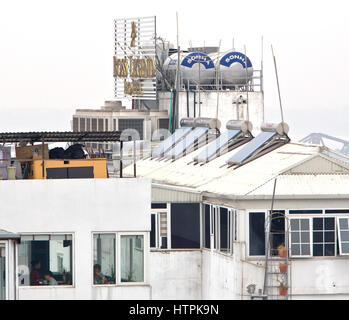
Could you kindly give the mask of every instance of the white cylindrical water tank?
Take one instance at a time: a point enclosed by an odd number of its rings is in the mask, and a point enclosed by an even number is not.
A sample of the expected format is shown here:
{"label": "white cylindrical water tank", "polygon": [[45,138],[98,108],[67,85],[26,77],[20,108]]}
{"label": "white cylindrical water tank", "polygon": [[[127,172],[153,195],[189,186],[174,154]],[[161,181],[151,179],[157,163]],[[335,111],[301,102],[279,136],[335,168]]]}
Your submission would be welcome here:
{"label": "white cylindrical water tank", "polygon": [[[180,72],[182,80],[185,83],[189,82],[191,86],[192,85],[204,84],[208,84],[213,82],[215,78],[215,68],[214,63],[210,57],[207,54],[199,52],[192,52],[190,53],[180,53]],[[173,82],[175,81],[176,74],[177,68],[177,62],[178,54],[176,53],[167,58],[164,64],[164,71],[169,80]]]}
{"label": "white cylindrical water tank", "polygon": [[246,65],[247,67],[247,76],[248,80],[251,80],[253,73],[253,67],[251,62],[249,58],[245,56],[245,54],[235,51],[230,51],[223,54],[220,59],[217,59],[216,66],[217,72],[219,72],[219,76],[222,80],[223,86],[224,84],[237,85],[246,85]]}

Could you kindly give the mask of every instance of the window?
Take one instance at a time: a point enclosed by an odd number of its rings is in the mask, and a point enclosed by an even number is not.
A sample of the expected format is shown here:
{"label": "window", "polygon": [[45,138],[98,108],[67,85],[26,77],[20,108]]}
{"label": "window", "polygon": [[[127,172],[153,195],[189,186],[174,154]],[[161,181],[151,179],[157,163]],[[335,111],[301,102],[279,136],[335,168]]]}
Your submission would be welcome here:
{"label": "window", "polygon": [[6,247],[4,243],[0,243],[0,301],[6,299],[6,280],[7,282],[6,275]]}
{"label": "window", "polygon": [[121,271],[121,282],[144,282],[144,235],[121,235],[120,239],[121,263],[120,269]]}
{"label": "window", "polygon": [[220,250],[223,251],[227,251],[230,249],[229,242],[229,220],[228,209],[220,206],[219,210],[220,234]]}
{"label": "window", "polygon": [[271,253],[272,256],[278,255],[278,249],[277,249],[279,245],[285,245],[285,211],[279,211],[273,210],[273,212],[270,219],[270,230],[269,237]]}
{"label": "window", "polygon": [[204,204],[203,209],[203,247],[210,249],[211,245],[211,235],[213,235],[213,248],[219,250],[223,252],[233,254],[233,243],[237,238],[237,233],[235,220],[236,218],[236,211],[232,209],[225,207],[221,207],[213,205],[208,204]]}
{"label": "window", "polygon": [[73,131],[78,131],[79,122],[79,118],[75,117],[73,117]]}
{"label": "window", "polygon": [[128,129],[133,129],[137,130],[139,134],[140,140],[143,140],[143,119],[119,119],[118,121],[119,131],[122,131]]}
{"label": "window", "polygon": [[313,256],[335,256],[336,252],[336,248],[335,225],[335,218],[331,217],[313,217]]}
{"label": "window", "polygon": [[115,234],[94,234],[93,237],[93,282],[95,285],[106,284],[115,284],[116,275],[115,262],[115,241],[116,237]]}
{"label": "window", "polygon": [[57,285],[72,285],[72,253],[73,249],[72,234],[36,234],[34,235],[22,235],[19,247],[18,260],[19,270],[28,270],[21,275],[19,285],[24,286]]}
{"label": "window", "polygon": [[265,220],[265,213],[263,212],[250,212],[249,215],[249,254],[250,256],[257,255],[265,255],[265,230],[264,226]]}
{"label": "window", "polygon": [[291,256],[311,256],[311,242],[310,235],[311,237],[310,222],[310,218],[291,218],[290,221],[290,236],[291,252]]}
{"label": "window", "polygon": [[104,119],[100,118],[98,120],[98,131],[104,131]]}
{"label": "window", "polygon": [[210,214],[211,206],[208,204],[204,204],[204,242],[204,247],[209,249],[210,247]]}
{"label": "window", "polygon": [[167,203],[152,203],[151,206],[152,209],[167,209]]}
{"label": "window", "polygon": [[349,214],[349,209],[329,209],[325,210],[325,213],[328,214]]}
{"label": "window", "polygon": [[340,255],[349,255],[349,218],[343,218],[339,217],[341,218],[337,218],[339,241],[339,245]]}
{"label": "window", "polygon": [[88,118],[86,120],[86,131],[91,131],[91,120],[92,119]]}
{"label": "window", "polygon": [[150,243],[150,247],[153,248],[163,249],[167,249],[169,245],[168,242],[168,218],[167,203],[152,203],[151,222]]}
{"label": "window", "polygon": [[289,210],[289,214],[321,214],[324,212],[321,210]]}
{"label": "window", "polygon": [[84,118],[80,118],[80,130],[78,131],[85,131],[85,123],[86,119]]}
{"label": "window", "polygon": [[169,119],[159,119],[158,122],[159,120],[158,127],[160,129],[167,129],[168,131],[169,125]]}
{"label": "window", "polygon": [[92,118],[91,120],[92,130],[90,131],[97,131],[97,119],[96,118]]}
{"label": "window", "polygon": [[200,248],[200,203],[171,203],[171,247],[176,249],[185,248]]}

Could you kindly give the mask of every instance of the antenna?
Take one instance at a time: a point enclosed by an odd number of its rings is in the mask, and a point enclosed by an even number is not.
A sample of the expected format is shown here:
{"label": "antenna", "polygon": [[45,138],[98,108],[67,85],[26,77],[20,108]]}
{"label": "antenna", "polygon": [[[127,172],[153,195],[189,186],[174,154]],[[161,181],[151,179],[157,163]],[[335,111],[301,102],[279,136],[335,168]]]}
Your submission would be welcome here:
{"label": "antenna", "polygon": [[264,68],[263,64],[264,60],[264,38],[262,34],[261,39],[261,64],[260,81],[260,87],[262,95],[262,99],[263,117],[263,123],[264,121]]}
{"label": "antenna", "polygon": [[177,129],[178,125],[178,102],[179,98],[180,80],[180,73],[179,75],[180,69],[180,55],[179,36],[179,31],[178,16],[178,12],[176,12],[176,17],[177,37],[177,65],[176,84],[176,90],[175,109],[175,113],[174,111],[175,117],[175,123],[174,128]]}
{"label": "antenna", "polygon": [[219,82],[220,70],[220,56],[221,40],[219,41],[218,54],[217,60],[218,62],[217,67],[216,82],[217,98],[216,115],[216,119],[218,119],[219,100],[219,92],[220,86]]}
{"label": "antenna", "polygon": [[248,77],[247,60],[246,49],[246,45],[244,45],[245,62],[246,76],[246,98],[247,114],[247,121],[249,121],[249,107],[248,90]]}
{"label": "antenna", "polygon": [[271,44],[271,48],[274,62],[275,72],[277,83],[278,92],[280,108],[282,124],[283,127],[284,119],[282,105],[280,89],[278,76],[276,60],[273,49],[273,47]]}

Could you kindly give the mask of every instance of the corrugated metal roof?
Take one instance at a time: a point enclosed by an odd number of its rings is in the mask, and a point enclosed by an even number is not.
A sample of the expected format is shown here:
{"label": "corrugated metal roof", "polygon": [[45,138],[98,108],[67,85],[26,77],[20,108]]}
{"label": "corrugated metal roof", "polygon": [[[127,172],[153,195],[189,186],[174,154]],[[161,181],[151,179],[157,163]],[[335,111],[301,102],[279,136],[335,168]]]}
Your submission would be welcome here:
{"label": "corrugated metal roof", "polygon": [[[178,190],[182,187],[193,192],[203,194],[215,194],[222,197],[233,197],[237,198],[263,196],[271,196],[272,181],[276,176],[285,175],[281,177],[278,186],[278,194],[291,195],[342,194],[349,193],[349,175],[338,175],[335,171],[331,172],[329,165],[323,175],[313,174],[311,166],[304,165],[300,175],[286,175],[293,168],[301,165],[318,155],[338,164],[338,158],[331,157],[331,150],[318,146],[295,143],[289,143],[255,160],[235,169],[226,165],[226,160],[239,151],[240,147],[217,158],[204,165],[195,165],[191,162],[197,153],[201,152],[202,148],[176,161],[161,161],[148,159],[137,162],[137,174],[151,179],[158,185],[168,185],[176,186]],[[326,186],[327,179],[329,181],[328,185],[336,184],[337,179],[339,183],[333,188]],[[343,168],[347,167],[347,163]]]}
{"label": "corrugated metal roof", "polygon": [[[281,175],[277,177],[277,181],[275,197],[278,198],[285,196],[304,197],[317,195],[318,196],[326,196],[330,195],[334,196],[339,195],[349,194],[349,174],[329,174],[311,175]],[[268,196],[272,197],[273,191],[274,180],[271,180],[248,194],[249,197]]]}

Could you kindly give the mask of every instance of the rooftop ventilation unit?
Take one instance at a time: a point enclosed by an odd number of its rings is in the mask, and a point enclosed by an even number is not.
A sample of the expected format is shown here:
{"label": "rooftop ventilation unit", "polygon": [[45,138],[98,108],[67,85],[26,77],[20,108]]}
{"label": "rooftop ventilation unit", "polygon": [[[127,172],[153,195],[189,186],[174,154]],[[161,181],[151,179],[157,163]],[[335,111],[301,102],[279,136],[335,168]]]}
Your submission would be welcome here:
{"label": "rooftop ventilation unit", "polygon": [[217,137],[217,132],[219,135],[220,122],[218,119],[210,118],[195,118],[194,123],[195,129],[191,131],[180,141],[170,150],[164,155],[165,158],[175,160],[184,156],[197,149],[204,144],[208,143]]}
{"label": "rooftop ventilation unit", "polygon": [[251,140],[253,137],[251,133],[252,127],[252,123],[248,121],[229,120],[226,125],[227,130],[222,134],[215,140],[210,143],[202,152],[197,155],[194,159],[195,164],[200,163],[204,164],[216,158],[225,153],[235,149]]}
{"label": "rooftop ventilation unit", "polygon": [[286,123],[274,124],[267,123],[262,125],[261,129],[262,131],[258,136],[253,139],[240,150],[227,160],[227,164],[230,166],[240,166],[249,162],[271,151],[276,149],[290,141],[288,135],[289,127]]}
{"label": "rooftop ventilation unit", "polygon": [[189,133],[194,127],[194,118],[183,118],[180,123],[181,127],[181,128],[176,129],[176,131],[164,141],[157,146],[152,152],[152,158],[159,157],[161,157],[167,152],[171,149]]}

